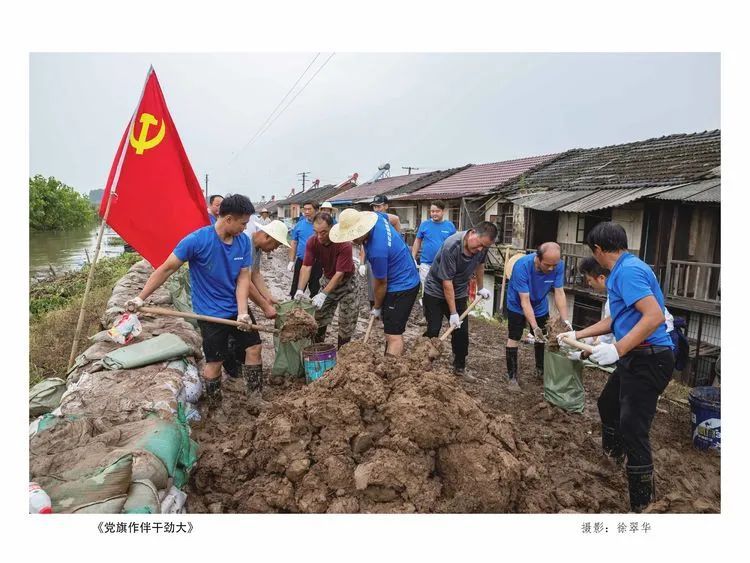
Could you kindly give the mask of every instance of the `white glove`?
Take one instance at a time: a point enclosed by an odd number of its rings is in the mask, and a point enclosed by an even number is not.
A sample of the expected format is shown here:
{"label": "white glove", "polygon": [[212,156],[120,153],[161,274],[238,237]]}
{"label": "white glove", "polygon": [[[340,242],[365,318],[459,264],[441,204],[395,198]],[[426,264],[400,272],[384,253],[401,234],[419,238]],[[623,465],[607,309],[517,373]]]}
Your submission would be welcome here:
{"label": "white glove", "polygon": [[381,318],[381,309],[377,309],[373,308],[370,313],[370,314],[376,318]]}
{"label": "white glove", "polygon": [[[249,314],[245,313],[247,314],[239,314],[237,317],[237,321],[241,323],[244,323],[248,325],[252,324],[252,320]],[[238,326],[239,330],[248,331],[253,330],[248,326],[247,328],[243,327],[239,327]]]}
{"label": "white glove", "polygon": [[128,300],[125,304],[125,309],[130,312],[135,312],[139,310],[144,304],[144,300],[138,297]]}
{"label": "white glove", "polygon": [[300,301],[304,296],[304,291],[298,289],[295,294],[294,299],[296,301]]}
{"label": "white glove", "polygon": [[317,293],[312,299],[312,303],[319,309],[322,308],[323,305],[327,298],[327,294],[321,291],[321,292]]}
{"label": "white glove", "polygon": [[294,271],[295,261],[290,261],[287,266],[287,270],[290,272]]}
{"label": "white glove", "polygon": [[534,337],[536,343],[542,343],[546,342],[546,338],[543,331],[541,327],[537,327],[533,329],[533,333]]}
{"label": "white glove", "polygon": [[571,339],[576,340],[576,332],[574,331],[570,331],[558,334],[557,339],[558,345],[561,346],[565,345],[564,341],[563,343],[563,338],[567,338],[566,337]]}
{"label": "white glove", "polygon": [[462,324],[462,322],[458,313],[455,313],[450,315],[449,323],[451,327],[453,327],[456,329],[460,328]]}
{"label": "white glove", "polygon": [[568,320],[564,320],[563,322],[570,331],[574,330],[573,329],[573,327],[570,321]]}
{"label": "white glove", "polygon": [[483,288],[478,290],[477,294],[484,299],[488,299],[492,296],[489,290],[485,288]]}
{"label": "white glove", "polygon": [[595,362],[601,365],[608,365],[613,364],[619,360],[619,354],[614,344],[603,343],[595,346],[591,355],[590,359]]}
{"label": "white glove", "polygon": [[582,359],[581,356],[581,351],[575,351],[570,353],[569,353],[567,357],[572,360],[576,361],[580,361]]}
{"label": "white glove", "polygon": [[596,338],[594,337],[586,337],[580,340],[580,341],[586,344],[590,345],[594,345],[596,341]]}
{"label": "white glove", "polygon": [[358,268],[359,275],[363,277],[366,276],[366,266],[365,264],[361,264]]}

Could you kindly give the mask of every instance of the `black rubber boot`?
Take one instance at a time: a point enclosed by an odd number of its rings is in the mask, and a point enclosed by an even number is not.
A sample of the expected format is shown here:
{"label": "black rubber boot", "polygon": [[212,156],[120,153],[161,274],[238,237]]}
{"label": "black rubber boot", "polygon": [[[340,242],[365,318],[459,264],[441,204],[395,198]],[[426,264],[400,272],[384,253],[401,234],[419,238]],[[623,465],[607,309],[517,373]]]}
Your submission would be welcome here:
{"label": "black rubber boot", "polygon": [[343,338],[339,336],[338,338],[337,345],[337,349],[339,349],[346,344],[350,342],[351,338]]}
{"label": "black rubber boot", "polygon": [[209,408],[213,408],[219,405],[222,399],[221,382],[221,376],[214,379],[208,379],[201,377],[204,386],[205,396]]}
{"label": "black rubber boot", "polygon": [[544,343],[536,342],[534,345],[535,361],[537,376],[539,379],[543,379],[544,373],[544,363],[545,345]]}
{"label": "black rubber boot", "polygon": [[627,471],[631,511],[638,513],[642,512],[655,498],[655,494],[653,478],[653,465],[647,465],[643,466],[627,466]]}
{"label": "black rubber boot", "polygon": [[506,360],[507,372],[509,381],[517,381],[518,361],[518,348],[506,348]]}
{"label": "black rubber boot", "polygon": [[261,392],[263,383],[263,370],[262,364],[257,365],[242,365],[242,374],[246,384],[247,395],[249,395],[255,392]]}
{"label": "black rubber boot", "polygon": [[325,326],[320,326],[317,331],[312,340],[316,343],[320,343],[324,342],[326,333],[327,331],[327,325]]}
{"label": "black rubber boot", "polygon": [[602,425],[602,447],[606,455],[610,456],[615,461],[620,465],[624,460],[625,456],[624,449],[624,445],[621,434],[613,427],[606,425]]}

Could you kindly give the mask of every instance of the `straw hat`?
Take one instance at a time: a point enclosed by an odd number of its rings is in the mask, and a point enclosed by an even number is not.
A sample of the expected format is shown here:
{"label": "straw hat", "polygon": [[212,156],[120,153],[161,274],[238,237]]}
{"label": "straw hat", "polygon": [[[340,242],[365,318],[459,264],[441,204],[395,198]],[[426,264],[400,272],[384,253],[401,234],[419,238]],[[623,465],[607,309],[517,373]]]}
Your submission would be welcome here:
{"label": "straw hat", "polygon": [[333,205],[328,201],[324,201],[320,206],[320,209],[326,208],[333,209]]}
{"label": "straw hat", "polygon": [[267,208],[262,208],[260,211],[260,213],[268,213],[268,212]]}
{"label": "straw hat", "polygon": [[512,272],[516,262],[525,255],[523,253],[519,253],[514,255],[508,259],[508,261],[505,266],[504,270],[504,274],[507,279],[511,279]]}
{"label": "straw hat", "polygon": [[288,247],[291,245],[287,242],[288,232],[288,228],[284,223],[278,220],[274,220],[266,225],[259,225],[259,229],[261,230],[282,244]]}
{"label": "straw hat", "polygon": [[367,234],[376,224],[378,217],[376,213],[369,211],[358,211],[352,208],[347,208],[341,212],[338,223],[331,228],[329,235],[330,240],[335,243],[352,241]]}

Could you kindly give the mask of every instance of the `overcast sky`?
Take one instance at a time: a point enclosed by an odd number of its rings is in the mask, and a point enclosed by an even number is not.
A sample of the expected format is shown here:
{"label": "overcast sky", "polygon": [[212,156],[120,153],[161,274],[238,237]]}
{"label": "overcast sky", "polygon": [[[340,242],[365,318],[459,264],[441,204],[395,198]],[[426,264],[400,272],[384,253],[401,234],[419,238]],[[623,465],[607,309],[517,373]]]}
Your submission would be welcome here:
{"label": "overcast sky", "polygon": [[31,54],[30,65],[30,175],[54,176],[82,192],[104,187],[118,142],[137,103],[149,65],[153,63],[172,116],[201,185],[208,172],[210,193],[243,193],[254,199],[274,194],[281,197],[300,184],[299,172],[308,171],[323,184],[340,182],[355,171],[364,182],[376,172],[378,164],[390,162],[392,175],[404,173],[402,166],[420,167],[423,171],[551,153],[577,147],[591,147],[639,140],[668,134],[695,132],[720,128],[720,56],[716,54],[363,54],[321,53],[286,101],[292,98],[328,59],[327,63],[287,109],[250,146],[246,146],[317,53],[279,54]]}

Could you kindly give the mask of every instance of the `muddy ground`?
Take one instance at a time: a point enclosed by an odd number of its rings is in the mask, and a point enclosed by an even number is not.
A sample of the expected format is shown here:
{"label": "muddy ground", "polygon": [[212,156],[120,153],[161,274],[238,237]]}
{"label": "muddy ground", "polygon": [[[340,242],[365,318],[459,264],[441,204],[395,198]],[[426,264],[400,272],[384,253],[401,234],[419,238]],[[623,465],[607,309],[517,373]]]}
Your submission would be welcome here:
{"label": "muddy ground", "polygon": [[[421,335],[420,312],[415,306],[406,334],[408,357],[393,361],[382,358],[383,332],[374,329],[369,349],[353,342],[341,351],[337,368],[309,387],[301,380],[286,379],[281,385],[265,385],[262,397],[269,403],[256,417],[250,412],[241,380],[225,379],[223,405],[214,411],[203,410],[203,420],[194,427],[194,436],[200,446],[200,459],[187,488],[189,513],[301,512],[503,512],[534,513],[583,512],[623,513],[629,510],[625,472],[601,453],[597,398],[608,376],[603,371],[585,368],[586,407],[582,414],[571,414],[544,402],[542,383],[534,377],[533,347],[521,345],[519,357],[521,389],[515,391],[506,384],[504,352],[505,326],[472,318],[470,323],[471,347],[466,369],[477,381],[458,380],[450,371],[450,353],[429,365]],[[657,501],[647,510],[653,512],[720,512],[720,456],[692,448],[689,410],[683,404],[661,399],[651,432],[654,454]],[[279,298],[287,294],[291,279],[283,253],[279,251],[263,266],[268,284]],[[263,334],[266,373],[272,364],[273,347],[270,335]],[[363,302],[355,340],[362,337],[366,328],[368,305]],[[335,330],[329,329],[328,341],[335,342]]]}

